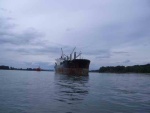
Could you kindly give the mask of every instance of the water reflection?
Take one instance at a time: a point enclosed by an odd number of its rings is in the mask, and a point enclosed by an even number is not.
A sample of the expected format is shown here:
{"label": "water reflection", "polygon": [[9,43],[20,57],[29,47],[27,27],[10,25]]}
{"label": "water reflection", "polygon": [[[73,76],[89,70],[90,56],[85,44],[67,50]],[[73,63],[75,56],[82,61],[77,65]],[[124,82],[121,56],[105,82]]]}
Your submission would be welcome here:
{"label": "water reflection", "polygon": [[68,104],[75,104],[83,101],[85,97],[88,93],[89,92],[88,89],[89,91],[88,81],[89,77],[87,76],[73,76],[65,75],[55,74],[55,87],[56,91],[55,89],[56,96],[55,100]]}

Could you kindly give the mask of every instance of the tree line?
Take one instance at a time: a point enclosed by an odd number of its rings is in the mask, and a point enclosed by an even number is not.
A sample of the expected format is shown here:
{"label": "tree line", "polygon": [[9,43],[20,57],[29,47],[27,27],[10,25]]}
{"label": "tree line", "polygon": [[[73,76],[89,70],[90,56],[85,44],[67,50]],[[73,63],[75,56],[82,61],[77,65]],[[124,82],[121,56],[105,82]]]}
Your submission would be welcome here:
{"label": "tree line", "polygon": [[[16,68],[3,65],[1,65],[0,68],[0,70],[21,70],[34,71],[39,71],[38,68],[25,68],[27,69],[20,68]],[[39,70],[42,71],[52,71],[54,70],[41,69]]]}
{"label": "tree line", "polygon": [[6,66],[2,65],[1,67],[0,65],[0,69],[9,70],[9,66]]}
{"label": "tree line", "polygon": [[150,73],[150,64],[144,64],[146,65],[141,65],[127,66],[112,66],[100,67],[99,71],[98,69],[97,71],[101,73]]}

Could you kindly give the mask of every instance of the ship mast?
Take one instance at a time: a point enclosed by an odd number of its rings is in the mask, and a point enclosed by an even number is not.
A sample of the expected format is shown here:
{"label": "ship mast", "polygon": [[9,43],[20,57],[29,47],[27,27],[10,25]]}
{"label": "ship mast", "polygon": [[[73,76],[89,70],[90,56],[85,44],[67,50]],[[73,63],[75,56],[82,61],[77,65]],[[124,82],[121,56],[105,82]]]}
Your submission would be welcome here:
{"label": "ship mast", "polygon": [[70,60],[72,60],[72,55],[76,47],[75,47],[71,53],[70,56]]}
{"label": "ship mast", "polygon": [[76,56],[77,59],[80,55],[80,58],[82,53],[81,52]]}
{"label": "ship mast", "polygon": [[61,49],[62,54],[61,57],[64,58],[64,56],[62,48]]}

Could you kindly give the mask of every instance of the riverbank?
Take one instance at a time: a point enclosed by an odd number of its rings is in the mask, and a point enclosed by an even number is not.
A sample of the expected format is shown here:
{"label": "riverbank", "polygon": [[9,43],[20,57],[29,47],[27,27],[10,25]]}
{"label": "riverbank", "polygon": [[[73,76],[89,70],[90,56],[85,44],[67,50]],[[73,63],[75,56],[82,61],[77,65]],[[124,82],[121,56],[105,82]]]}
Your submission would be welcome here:
{"label": "riverbank", "polygon": [[150,64],[144,64],[146,65],[141,65],[127,66],[108,66],[105,67],[103,66],[99,68],[101,69],[97,70],[93,70],[89,71],[92,72],[107,73],[150,73]]}
{"label": "riverbank", "polygon": [[55,71],[53,70],[48,69],[34,68],[25,68],[27,69],[20,68],[16,68],[2,65],[1,67],[0,65],[0,70],[17,70],[21,71],[19,70],[24,71]]}

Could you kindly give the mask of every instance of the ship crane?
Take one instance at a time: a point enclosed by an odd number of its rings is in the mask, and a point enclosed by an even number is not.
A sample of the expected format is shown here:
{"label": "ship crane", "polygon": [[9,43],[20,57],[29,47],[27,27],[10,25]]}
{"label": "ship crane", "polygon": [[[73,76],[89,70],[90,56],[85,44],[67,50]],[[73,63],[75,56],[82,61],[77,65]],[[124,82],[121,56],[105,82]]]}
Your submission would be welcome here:
{"label": "ship crane", "polygon": [[69,60],[69,57],[67,55],[64,54],[62,55],[67,56],[63,59],[67,60],[65,59]]}
{"label": "ship crane", "polygon": [[61,49],[62,53],[61,57],[64,58],[64,56],[62,48]]}
{"label": "ship crane", "polygon": [[70,55],[70,60],[72,60],[72,55],[76,47],[75,47]]}
{"label": "ship crane", "polygon": [[77,47],[75,47],[72,52],[71,54],[73,54],[73,53],[76,48]]}
{"label": "ship crane", "polygon": [[82,53],[81,52],[76,56],[77,59],[80,55],[81,56]]}
{"label": "ship crane", "polygon": [[70,59],[69,58],[68,56],[64,54],[62,48],[61,49],[62,54],[61,57],[62,59],[66,60],[72,60],[72,55],[73,53],[74,51],[74,60],[75,59],[79,57],[80,56],[81,58],[81,54],[82,54],[80,50],[80,52],[76,57],[76,51],[75,53],[74,50],[75,52],[76,46],[71,53],[70,55]]}

